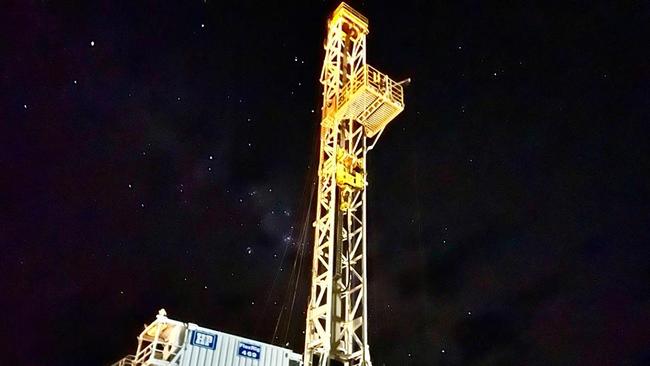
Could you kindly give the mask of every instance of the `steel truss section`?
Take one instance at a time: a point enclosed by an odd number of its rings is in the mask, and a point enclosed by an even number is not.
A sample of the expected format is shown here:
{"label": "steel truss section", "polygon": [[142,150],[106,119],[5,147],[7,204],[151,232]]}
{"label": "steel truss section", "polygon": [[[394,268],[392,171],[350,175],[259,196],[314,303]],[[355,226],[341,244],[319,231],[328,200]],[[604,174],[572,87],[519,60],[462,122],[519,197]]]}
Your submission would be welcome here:
{"label": "steel truss section", "polygon": [[332,363],[348,366],[370,366],[367,325],[366,206],[366,153],[373,148],[387,124],[404,109],[402,82],[398,83],[366,64],[366,36],[368,32],[368,20],[343,2],[334,12],[328,23],[328,33],[325,45],[325,56],[320,81],[323,86],[323,98],[318,182],[311,289],[306,320],[304,366],[326,366]]}
{"label": "steel truss section", "polygon": [[366,61],[365,39],[368,32],[366,19],[344,4],[335,11],[329,23],[324,62],[320,80],[323,86],[323,99],[318,189],[312,270],[312,284],[306,322],[304,366],[326,366],[332,359],[349,366],[371,365],[367,342],[366,265],[366,191],[366,157],[367,147],[364,126],[353,119],[346,118],[342,106],[346,104],[351,94],[343,88],[363,72]]}

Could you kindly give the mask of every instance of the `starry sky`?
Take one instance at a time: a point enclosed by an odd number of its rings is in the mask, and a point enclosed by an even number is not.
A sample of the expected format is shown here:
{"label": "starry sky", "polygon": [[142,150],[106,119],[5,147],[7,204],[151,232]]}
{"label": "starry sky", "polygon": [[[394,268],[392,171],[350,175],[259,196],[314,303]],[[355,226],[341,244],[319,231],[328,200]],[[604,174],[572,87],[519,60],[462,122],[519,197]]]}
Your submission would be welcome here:
{"label": "starry sky", "polygon": [[[172,2],[132,1],[5,1],[0,14],[0,159],[2,170],[0,197],[0,308],[3,320],[3,365],[106,365],[135,350],[137,334],[162,306],[172,318],[289,347],[301,353],[309,272],[311,236],[310,200],[315,174],[321,89],[319,82],[327,17],[339,3],[334,1],[185,1]],[[648,126],[650,85],[647,26],[650,12],[647,2],[516,2],[403,0],[398,2],[353,1],[349,3],[369,18],[368,61],[397,80],[411,77],[404,112],[390,124],[369,159],[369,334],[374,365],[648,365],[650,357]]]}

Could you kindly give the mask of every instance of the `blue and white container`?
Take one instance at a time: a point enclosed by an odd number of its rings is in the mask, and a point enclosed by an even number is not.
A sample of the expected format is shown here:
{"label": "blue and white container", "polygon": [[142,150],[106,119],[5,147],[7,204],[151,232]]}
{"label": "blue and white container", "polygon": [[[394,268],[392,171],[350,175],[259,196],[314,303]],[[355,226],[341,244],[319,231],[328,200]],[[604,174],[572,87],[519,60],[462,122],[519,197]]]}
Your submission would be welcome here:
{"label": "blue and white container", "polygon": [[169,365],[188,366],[302,366],[302,356],[288,349],[202,327],[192,323],[185,323],[167,318],[165,313],[162,309],[153,323],[147,326],[138,338],[138,349],[135,355],[127,356],[112,366],[133,366],[148,365],[165,366]]}

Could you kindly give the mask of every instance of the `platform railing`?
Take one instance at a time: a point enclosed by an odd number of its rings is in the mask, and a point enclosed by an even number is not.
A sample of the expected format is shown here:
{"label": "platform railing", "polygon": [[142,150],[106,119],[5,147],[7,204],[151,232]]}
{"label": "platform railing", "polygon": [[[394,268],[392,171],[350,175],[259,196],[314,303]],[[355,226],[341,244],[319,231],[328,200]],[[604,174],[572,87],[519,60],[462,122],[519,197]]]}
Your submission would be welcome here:
{"label": "platform railing", "polygon": [[366,83],[390,100],[390,101],[399,105],[403,105],[403,90],[402,86],[394,81],[385,74],[381,73],[380,71],[369,65],[366,65],[367,70],[366,75]]}
{"label": "platform railing", "polygon": [[167,318],[164,309],[161,309],[154,322],[146,327],[138,337],[138,347],[135,355],[128,355],[110,366],[150,366],[177,365],[184,352],[184,346],[188,339],[187,325]]}
{"label": "platform railing", "polygon": [[134,359],[134,365],[144,365],[146,361],[148,361],[150,358],[154,350],[154,343],[150,343],[150,344],[140,350],[136,355]]}
{"label": "platform railing", "polygon": [[129,355],[112,364],[111,366],[136,366],[135,361],[135,356],[133,355]]}
{"label": "platform railing", "polygon": [[342,88],[338,98],[338,103],[339,107],[343,106],[348,102],[350,97],[354,95],[363,87],[368,87],[374,90],[389,101],[403,107],[403,90],[402,86],[391,79],[385,74],[367,64],[360,68],[352,78],[350,78]]}
{"label": "platform railing", "polygon": [[158,341],[151,343],[141,350],[141,352],[136,355],[134,361],[134,365],[164,364],[173,364],[177,362],[182,352],[182,346],[178,344],[174,344],[167,342]]}

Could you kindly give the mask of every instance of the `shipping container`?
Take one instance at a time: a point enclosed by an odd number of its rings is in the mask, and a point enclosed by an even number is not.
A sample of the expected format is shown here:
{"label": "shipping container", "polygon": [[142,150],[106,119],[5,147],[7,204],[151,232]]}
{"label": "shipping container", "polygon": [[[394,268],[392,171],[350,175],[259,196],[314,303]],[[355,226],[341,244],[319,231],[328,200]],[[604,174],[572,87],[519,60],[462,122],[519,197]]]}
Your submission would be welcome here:
{"label": "shipping container", "polygon": [[288,349],[202,327],[192,323],[184,323],[167,317],[165,311],[161,309],[154,322],[147,326],[138,337],[138,346],[136,354],[127,356],[111,366],[165,366],[169,365],[188,366],[302,366],[301,356]]}

